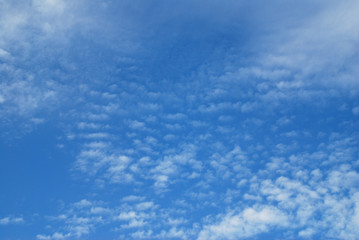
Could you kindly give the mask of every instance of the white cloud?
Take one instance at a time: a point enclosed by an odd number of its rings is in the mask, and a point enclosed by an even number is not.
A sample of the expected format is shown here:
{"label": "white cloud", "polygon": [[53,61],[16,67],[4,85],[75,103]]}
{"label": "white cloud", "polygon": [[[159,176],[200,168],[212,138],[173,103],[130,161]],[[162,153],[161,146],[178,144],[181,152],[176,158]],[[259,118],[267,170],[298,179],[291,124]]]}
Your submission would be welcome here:
{"label": "white cloud", "polygon": [[352,109],[352,113],[355,115],[359,115],[359,107],[355,107]]}
{"label": "white cloud", "polygon": [[[169,184],[180,179],[185,168],[185,167],[189,167],[195,170],[201,170],[202,166],[201,162],[195,159],[196,151],[195,146],[190,144],[186,144],[181,146],[179,150],[170,149],[175,152],[163,156],[163,159],[159,159],[154,167],[150,171],[152,177],[155,181],[154,186],[156,190],[160,192],[165,191]],[[187,174],[186,177],[188,177],[192,174]],[[188,173],[188,170],[184,173],[184,174]]]}
{"label": "white cloud", "polygon": [[[253,238],[258,234],[280,229],[290,230],[295,237],[310,237],[319,232],[324,232],[326,237],[350,239],[357,235],[359,212],[356,182],[359,176],[352,163],[357,144],[354,139],[330,140],[330,146],[324,146],[327,139],[310,139],[323,142],[314,153],[302,152],[317,146],[302,146],[301,138],[306,134],[291,127],[300,121],[293,116],[286,116],[285,106],[291,107],[292,100],[299,105],[307,100],[315,105],[319,102],[313,100],[327,95],[336,96],[336,91],[318,90],[311,88],[322,75],[338,77],[338,80],[329,79],[339,84],[343,77],[346,83],[353,81],[341,71],[341,64],[346,65],[347,59],[357,57],[352,52],[358,31],[354,29],[357,17],[352,10],[339,3],[339,10],[344,13],[344,20],[335,14],[333,20],[329,19],[332,4],[309,21],[304,20],[285,33],[274,33],[276,42],[269,41],[259,59],[250,59],[251,64],[235,62],[223,68],[223,74],[217,72],[203,83],[196,80],[174,90],[146,93],[146,87],[157,90],[157,85],[148,80],[145,87],[136,83],[138,75],[133,78],[133,84],[123,80],[101,91],[88,84],[79,88],[76,104],[69,106],[77,108],[69,113],[73,143],[80,148],[76,157],[75,168],[88,180],[90,176],[98,183],[134,184],[118,196],[121,205],[111,208],[104,204],[84,199],[71,205],[58,221],[62,221],[64,226],[51,235],[37,235],[38,239],[58,239],[81,238],[101,224],[117,224],[135,238],[196,238],[188,233],[195,228],[199,231],[198,239],[226,239]],[[22,116],[34,124],[45,122],[45,118],[35,115],[66,97],[66,87],[49,80],[43,80],[34,73],[19,69],[12,62],[18,55],[3,42],[13,42],[0,37],[0,58],[8,63],[0,66],[2,72],[19,78],[14,81],[5,81],[0,84],[0,103],[4,110],[0,110],[0,117],[13,113]],[[35,29],[43,39],[35,39],[35,43],[55,38],[57,30],[63,33],[71,28],[71,16],[77,18],[69,6],[70,2],[58,0],[35,1],[33,10],[42,16],[37,17],[21,12],[1,17],[10,23],[6,26],[1,22],[0,27],[13,35],[9,37],[25,43],[33,35],[29,32],[21,36],[15,36],[24,26],[33,25],[30,20],[35,19]],[[142,196],[151,196],[153,189],[164,204],[159,204]],[[226,208],[227,214],[219,215],[216,223],[212,221],[213,209],[220,211]],[[269,109],[277,106],[280,111],[269,116],[261,109]],[[167,202],[166,190],[171,193],[177,203]],[[352,73],[356,71],[353,64],[348,64],[347,72]],[[267,133],[268,122],[274,125],[273,132]],[[192,220],[188,212],[192,211],[200,213]],[[2,218],[0,224],[9,224],[11,218]],[[96,88],[106,79],[107,75],[97,80]],[[205,224],[201,231],[194,225],[200,222]],[[73,81],[59,74],[62,82]],[[67,17],[70,21],[61,26],[61,20]],[[127,60],[116,72],[126,68]],[[77,33],[86,39],[86,33],[81,31]],[[278,141],[279,137],[286,137],[285,142]],[[117,192],[117,187],[105,185]],[[138,71],[132,67],[131,75]],[[356,105],[351,112],[357,114]],[[349,3],[356,10],[357,4]],[[167,134],[172,130],[177,134]],[[90,196],[100,196],[97,192]],[[177,187],[184,187],[177,192]]]}
{"label": "white cloud", "polygon": [[210,106],[203,105],[199,106],[199,111],[202,112],[206,113],[210,113],[227,110],[230,109],[239,109],[241,104],[240,102],[234,102],[236,103],[228,102],[224,102],[220,103],[212,103],[208,105]]}
{"label": "white cloud", "polygon": [[137,217],[137,216],[136,212],[132,211],[128,212],[124,212],[119,215],[116,219],[121,220],[130,220],[136,217]]}
{"label": "white cloud", "polygon": [[0,48],[0,59],[5,60],[9,59],[11,56],[11,54],[5,50]]}
{"label": "white cloud", "polygon": [[90,209],[90,213],[93,214],[106,214],[111,213],[111,210],[107,208],[96,206],[98,207],[93,207]]}
{"label": "white cloud", "polygon": [[40,240],[50,240],[51,238],[51,236],[47,235],[40,234],[36,235],[36,238]]}
{"label": "white cloud", "polygon": [[248,208],[237,214],[231,212],[222,217],[219,222],[211,225],[206,225],[203,229],[199,234],[198,239],[200,240],[209,239],[226,239],[230,240],[233,239],[248,238],[257,235],[257,234],[269,231],[271,227],[283,227],[289,225],[289,219],[287,215],[283,212],[276,208],[271,206],[262,206],[260,207],[252,208]]}
{"label": "white cloud", "polygon": [[165,118],[170,120],[177,121],[185,119],[187,116],[185,114],[181,113],[177,113],[173,114],[169,114],[165,116]]}
{"label": "white cloud", "polygon": [[59,222],[61,227],[57,228],[57,230],[53,228],[49,229],[54,233],[50,234],[38,234],[37,239],[41,240],[74,239],[79,239],[85,236],[90,234],[96,227],[103,225],[105,221],[109,221],[109,219],[112,219],[116,211],[117,210],[106,207],[102,201],[98,201],[83,199],[79,201],[65,206],[64,207],[63,212],[59,215],[55,217],[48,217],[49,220]]}
{"label": "white cloud", "polygon": [[125,172],[125,170],[131,161],[129,157],[122,155],[118,156],[110,156],[108,160],[110,165],[107,170],[107,176],[111,179],[109,180],[116,183],[127,182],[132,181],[132,177],[133,178],[131,174]]}
{"label": "white cloud", "polygon": [[130,195],[125,197],[121,200],[127,202],[141,201],[145,199],[145,197],[132,195]]}
{"label": "white cloud", "polygon": [[119,215],[114,217],[114,220],[119,221],[126,222],[126,224],[122,224],[120,228],[138,228],[143,229],[143,227],[151,222],[155,219],[156,215],[154,211],[155,207],[154,203],[149,201],[144,202],[138,203],[132,206],[128,206],[133,210],[125,211],[121,212]]}
{"label": "white cloud", "polygon": [[74,203],[74,206],[79,207],[81,208],[86,207],[92,206],[92,204],[89,200],[85,199],[83,199],[78,202]]}
{"label": "white cloud", "polygon": [[6,117],[10,115],[28,116],[36,112],[37,110],[45,108],[50,105],[46,104],[52,103],[55,107],[56,105],[58,90],[62,88],[53,82],[48,82],[51,86],[39,86],[35,83],[36,81],[31,75],[27,80],[9,81],[3,81],[0,85],[0,93],[2,97],[2,103],[5,104],[0,114]]}
{"label": "white cloud", "polygon": [[70,235],[72,234],[66,234],[64,235],[63,233],[59,232],[55,232],[54,234],[50,235],[46,235],[38,234],[37,237],[36,235],[37,239],[42,240],[56,240],[67,239],[72,236]]}
{"label": "white cloud", "polygon": [[[263,59],[263,64],[278,67],[284,67],[288,69],[300,71],[299,79],[305,81],[311,73],[322,74],[323,79],[314,79],[321,84],[326,85],[334,83],[341,86],[356,84],[356,78],[355,80],[357,66],[355,62],[349,60],[358,56],[354,51],[359,34],[357,27],[359,20],[357,13],[359,6],[358,1],[348,1],[346,2],[334,2],[322,7],[319,13],[306,19],[301,26],[294,27],[289,31],[284,34],[285,42],[281,42],[277,47],[278,54]],[[341,72],[340,69],[344,62],[348,65],[347,72]],[[327,73],[334,74],[335,77],[328,76]]]}
{"label": "white cloud", "polygon": [[141,130],[141,129],[145,129],[145,123],[141,122],[137,120],[132,120],[134,121],[130,121],[129,124],[130,128]]}
{"label": "white cloud", "polygon": [[152,201],[148,201],[146,202],[142,202],[137,204],[136,207],[137,210],[141,211],[149,209],[155,207],[154,203]]}
{"label": "white cloud", "polygon": [[24,223],[24,219],[21,217],[3,217],[5,218],[0,218],[0,225],[6,225],[17,224]]}
{"label": "white cloud", "polygon": [[34,0],[33,3],[34,5],[41,13],[46,14],[51,14],[58,13],[56,14],[62,13],[65,9],[66,5],[64,1],[60,0],[44,0],[42,1],[38,0]]}
{"label": "white cloud", "polygon": [[131,234],[131,236],[135,239],[147,239],[151,238],[153,231],[151,230],[147,230],[149,231],[137,231]]}
{"label": "white cloud", "polygon": [[109,126],[97,123],[89,122],[79,122],[77,125],[79,129],[95,129],[93,130],[99,129],[108,128]]}
{"label": "white cloud", "polygon": [[84,134],[83,137],[89,139],[94,139],[98,140],[111,138],[111,135],[105,132],[95,132],[97,133],[92,133]]}
{"label": "white cloud", "polygon": [[168,239],[188,239],[188,236],[186,232],[181,229],[177,229],[176,227],[172,227],[167,231],[161,231],[161,232],[158,236],[159,238]]}
{"label": "white cloud", "polygon": [[301,237],[310,238],[315,232],[316,231],[312,228],[307,228],[303,230],[298,233],[298,236]]}

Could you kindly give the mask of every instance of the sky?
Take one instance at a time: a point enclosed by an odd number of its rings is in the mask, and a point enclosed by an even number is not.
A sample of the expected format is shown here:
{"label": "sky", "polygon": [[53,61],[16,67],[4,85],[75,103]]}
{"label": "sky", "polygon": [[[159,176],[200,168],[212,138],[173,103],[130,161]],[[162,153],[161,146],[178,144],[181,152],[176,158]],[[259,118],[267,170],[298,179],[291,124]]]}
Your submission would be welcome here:
{"label": "sky", "polygon": [[359,1],[309,0],[298,1],[290,0],[257,1],[237,0],[180,0],[119,1],[105,0],[0,0],[0,238],[4,240],[153,239],[233,240],[244,239],[359,239]]}

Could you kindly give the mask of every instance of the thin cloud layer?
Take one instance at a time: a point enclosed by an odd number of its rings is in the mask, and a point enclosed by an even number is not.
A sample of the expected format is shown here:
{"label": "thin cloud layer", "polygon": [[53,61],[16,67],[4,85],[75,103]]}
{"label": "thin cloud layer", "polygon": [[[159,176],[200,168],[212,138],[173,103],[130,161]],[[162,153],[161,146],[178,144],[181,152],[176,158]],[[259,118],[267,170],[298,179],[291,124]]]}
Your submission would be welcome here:
{"label": "thin cloud layer", "polygon": [[50,240],[65,239],[326,239],[355,239],[359,235],[358,108],[358,18],[356,13],[359,7],[356,1],[339,2],[331,1],[276,1],[272,2],[214,1],[149,2],[107,1],[96,2],[55,0],[35,1],[0,1],[0,63],[0,125],[1,133],[0,190],[5,193],[1,198],[0,232],[7,238]]}

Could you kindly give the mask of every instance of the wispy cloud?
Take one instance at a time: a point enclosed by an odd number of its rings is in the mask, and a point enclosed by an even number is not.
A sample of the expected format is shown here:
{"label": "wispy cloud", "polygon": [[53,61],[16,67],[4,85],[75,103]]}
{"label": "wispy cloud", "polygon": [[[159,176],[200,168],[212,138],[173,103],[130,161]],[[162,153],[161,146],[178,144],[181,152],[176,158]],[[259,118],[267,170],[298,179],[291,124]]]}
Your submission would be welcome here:
{"label": "wispy cloud", "polygon": [[246,238],[251,237],[260,233],[269,231],[269,228],[276,226],[281,227],[289,225],[289,220],[285,213],[282,212],[274,207],[268,207],[266,206],[258,209],[248,208],[239,214],[228,213],[218,224],[207,226],[199,233],[198,239],[233,239]]}
{"label": "wispy cloud", "polygon": [[5,225],[20,224],[25,222],[23,218],[24,217],[3,217],[5,218],[0,218],[0,225]]}

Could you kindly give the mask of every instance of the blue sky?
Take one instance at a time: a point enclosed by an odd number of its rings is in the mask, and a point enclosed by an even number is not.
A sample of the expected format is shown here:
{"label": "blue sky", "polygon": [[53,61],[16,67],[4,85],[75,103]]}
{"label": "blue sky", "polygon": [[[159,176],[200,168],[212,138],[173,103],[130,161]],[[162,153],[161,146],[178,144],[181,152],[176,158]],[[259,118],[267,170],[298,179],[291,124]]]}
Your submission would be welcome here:
{"label": "blue sky", "polygon": [[359,235],[359,57],[359,2],[354,0],[342,1],[269,1],[186,1],[134,1],[0,0],[0,238],[5,240],[26,239],[49,240],[72,239],[190,239],[204,240],[265,239],[357,239]]}

